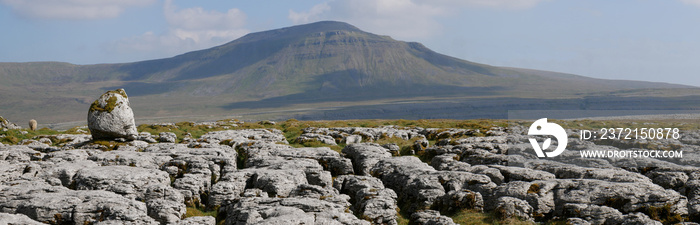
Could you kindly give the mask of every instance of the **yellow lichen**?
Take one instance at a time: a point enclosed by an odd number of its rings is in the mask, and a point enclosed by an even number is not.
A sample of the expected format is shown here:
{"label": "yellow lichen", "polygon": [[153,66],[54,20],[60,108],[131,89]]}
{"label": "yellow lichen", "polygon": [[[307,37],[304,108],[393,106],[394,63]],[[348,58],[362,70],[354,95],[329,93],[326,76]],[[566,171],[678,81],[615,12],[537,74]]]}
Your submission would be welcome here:
{"label": "yellow lichen", "polygon": [[[91,106],[90,108],[90,112],[98,111],[99,112],[111,112],[122,102],[118,103],[117,102],[118,98],[114,95],[112,95],[109,99],[108,98],[104,107],[102,107],[99,101],[99,99],[94,101]],[[114,94],[118,94],[122,95],[118,92],[114,91],[109,91],[111,92],[107,92],[107,94],[114,93]]]}

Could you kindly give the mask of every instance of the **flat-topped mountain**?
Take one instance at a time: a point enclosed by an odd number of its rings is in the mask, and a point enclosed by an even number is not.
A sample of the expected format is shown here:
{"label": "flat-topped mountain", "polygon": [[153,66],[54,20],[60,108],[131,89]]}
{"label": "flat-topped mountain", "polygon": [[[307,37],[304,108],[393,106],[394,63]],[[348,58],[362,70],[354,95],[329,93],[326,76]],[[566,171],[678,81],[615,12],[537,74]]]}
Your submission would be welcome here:
{"label": "flat-topped mountain", "polygon": [[[289,111],[305,115],[300,109],[312,111],[329,110],[339,116],[311,116],[306,118],[342,119],[354,117],[382,117],[382,113],[369,112],[369,116],[362,109],[390,111],[377,106],[408,104],[412,107],[429,102],[433,104],[449,102],[479,108],[474,99],[506,98],[549,99],[569,98],[579,100],[593,96],[658,97],[662,98],[695,95],[699,93],[695,87],[662,83],[597,79],[562,73],[485,65],[440,54],[429,49],[419,43],[398,41],[388,37],[365,32],[347,23],[326,21],[249,34],[220,46],[187,53],[170,58],[118,64],[76,65],[57,62],[0,63],[0,115],[19,121],[37,118],[41,122],[58,122],[83,120],[90,103],[104,91],[123,88],[129,93],[137,118],[254,114],[275,111],[282,115],[270,115],[275,118],[294,116]],[[507,100],[502,106],[515,105],[515,109],[528,109],[514,101]],[[346,115],[335,112],[346,107],[353,107],[353,113]],[[410,118],[431,117],[426,114],[405,114]],[[441,112],[452,118],[471,116]],[[391,112],[385,116],[402,117],[402,112]],[[445,106],[428,106],[432,112]],[[693,103],[681,108],[694,108],[699,104]],[[574,104],[594,105],[590,102]],[[417,111],[412,108],[402,111]]]}

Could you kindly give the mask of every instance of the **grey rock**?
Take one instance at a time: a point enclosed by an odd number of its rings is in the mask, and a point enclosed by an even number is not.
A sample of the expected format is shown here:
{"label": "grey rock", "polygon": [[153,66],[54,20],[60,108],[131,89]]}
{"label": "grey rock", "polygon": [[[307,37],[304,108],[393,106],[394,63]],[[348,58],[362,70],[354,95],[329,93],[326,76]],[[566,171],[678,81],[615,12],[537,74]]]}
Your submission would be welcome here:
{"label": "grey rock", "polygon": [[496,204],[495,211],[501,218],[515,218],[521,220],[534,221],[532,217],[533,208],[525,201],[517,198],[509,197],[501,197],[496,200]]}
{"label": "grey rock", "polygon": [[[489,193],[497,186],[492,182],[488,176],[458,171],[437,171],[413,156],[403,156],[399,157],[388,158],[378,161],[371,171],[372,175],[381,179],[385,185],[395,191],[398,195],[399,201],[406,202],[410,202],[406,210],[409,212],[413,212],[432,207],[439,199],[451,191],[460,191],[469,190],[474,192]],[[464,202],[456,202],[452,205],[442,205],[441,207],[450,207],[457,208],[471,205],[477,207],[483,204],[478,204],[478,201]],[[458,195],[453,195],[452,197],[463,197]],[[447,201],[440,201],[444,203]]]}
{"label": "grey rock", "polygon": [[470,170],[471,165],[467,163],[459,161],[460,155],[447,153],[448,154],[443,154],[435,156],[431,161],[430,165],[437,170],[458,171],[465,171]]}
{"label": "grey rock", "polygon": [[[330,171],[332,175],[336,176],[340,175],[351,174],[354,172],[351,160],[340,156],[338,152],[334,151],[327,147],[311,148],[293,148],[288,145],[283,145],[271,143],[255,142],[248,146],[239,146],[240,149],[243,149],[245,155],[248,157],[249,161],[261,159],[272,156],[291,158],[301,158],[317,160],[324,170]],[[242,167],[248,168],[251,165],[246,165]]]}
{"label": "grey rock", "polygon": [[351,203],[348,201],[352,198],[345,194],[340,194],[338,190],[334,188],[328,187],[321,187],[316,185],[306,184],[300,184],[290,195],[290,197],[299,198],[307,198],[318,199],[335,204],[345,206],[349,208],[351,207]]}
{"label": "grey rock", "polygon": [[474,136],[474,134],[479,133],[479,130],[450,128],[446,129],[445,129],[428,128],[421,132],[421,133],[430,138],[433,139],[437,140],[442,139],[449,138],[453,139],[467,136]]}
{"label": "grey rock", "polygon": [[0,130],[4,130],[2,131],[9,130],[18,129],[22,129],[22,127],[15,124],[7,120],[1,116],[0,117]]}
{"label": "grey rock", "polygon": [[308,183],[325,187],[330,187],[332,184],[332,177],[330,171],[324,171],[322,166],[316,160],[301,158],[286,158],[275,156],[264,157],[249,158],[247,165],[251,168],[278,170],[300,170],[304,171],[306,175],[305,177]]}
{"label": "grey rock", "polygon": [[433,168],[422,162],[418,158],[411,156],[402,156],[381,160],[375,164],[371,171],[372,175],[382,180],[386,187],[393,189],[398,195],[400,201],[411,203],[407,210],[413,212],[423,209],[430,208],[438,198],[446,194],[444,189],[438,177],[431,174],[431,172],[436,172]]}
{"label": "grey rock", "polygon": [[548,172],[519,167],[513,167],[497,165],[488,166],[499,170],[504,177],[504,182],[517,181],[525,181],[546,180],[552,180],[557,179],[555,175]]}
{"label": "grey rock", "polygon": [[108,91],[101,96],[92,104],[88,113],[88,127],[92,135],[93,139],[109,139],[124,138],[132,140],[136,139],[138,134],[134,120],[134,115],[129,103],[128,97],[123,89],[119,89],[114,91]]}
{"label": "grey rock", "polygon": [[388,149],[390,153],[394,156],[398,156],[400,155],[400,151],[401,149],[397,144],[393,143],[390,143],[382,145],[382,147]]}
{"label": "grey rock", "polygon": [[229,205],[222,209],[226,212],[226,224],[369,224],[369,221],[364,221],[345,211],[345,206],[317,199],[307,198],[266,198],[254,197],[252,198],[245,198],[235,204]]}
{"label": "grey rock", "polygon": [[[512,182],[504,183],[495,188],[491,197],[493,199],[505,196],[521,199],[527,201],[529,205],[533,207],[533,215],[540,215],[549,214],[555,211],[555,189],[558,184],[556,181],[536,181],[530,182],[514,181]],[[491,209],[492,205],[487,205],[487,209]]]}
{"label": "grey rock", "polygon": [[478,166],[473,166],[466,170],[463,170],[459,169],[456,171],[462,171],[469,172],[477,174],[482,174],[488,176],[495,184],[499,184],[499,185],[505,182],[505,177],[501,174],[500,170],[489,167],[482,165],[476,165]]}
{"label": "grey rock", "polygon": [[516,160],[511,160],[512,155],[506,155],[493,153],[487,150],[481,149],[464,149],[461,156],[462,161],[466,162],[472,165],[507,165],[509,161],[518,161]]}
{"label": "grey rock", "polygon": [[155,169],[159,168],[163,164],[171,160],[170,156],[149,153],[145,152],[123,151],[122,150],[108,151],[102,152],[104,151],[87,151],[90,156],[86,158],[103,166],[114,166],[119,165],[126,166],[130,166],[142,168]]}
{"label": "grey rock", "polygon": [[598,168],[584,167],[545,160],[538,160],[534,161],[531,161],[527,163],[526,167],[532,169],[546,171],[555,175],[559,179],[594,179],[615,182],[627,182],[646,183],[650,183],[651,179],[638,173],[631,172],[618,168]]}
{"label": "grey rock", "polygon": [[689,178],[687,174],[683,172],[677,171],[651,171],[646,174],[646,176],[652,179],[653,183],[657,184],[667,189],[674,189],[678,190],[683,187],[684,187]]}
{"label": "grey rock", "polygon": [[261,189],[269,194],[269,196],[273,196],[287,197],[296,189],[298,185],[304,184],[308,184],[306,177],[305,172],[301,170],[277,170],[255,169],[251,171],[253,174],[250,183],[252,187]]}
{"label": "grey rock", "polygon": [[360,144],[354,144],[346,146],[342,151],[348,157],[352,160],[354,168],[355,173],[359,175],[369,175],[370,170],[380,159],[392,157],[388,150],[384,148],[377,144],[371,143],[362,143]]}
{"label": "grey rock", "polygon": [[700,180],[692,180],[686,183],[686,195],[688,199],[688,204],[689,216],[694,219],[700,219]]}
{"label": "grey rock", "polygon": [[36,140],[26,139],[19,142],[18,145],[23,145],[30,148],[38,151],[47,152],[53,149],[49,144],[43,143]]}
{"label": "grey rock", "polygon": [[[216,184],[212,185],[209,196],[208,203],[212,206],[221,206],[230,201],[233,201],[241,198],[241,194],[244,192],[249,179],[252,177],[253,173],[249,173],[244,170],[240,172],[235,172],[229,173],[222,177]],[[265,192],[266,197],[268,192]]]}
{"label": "grey rock", "polygon": [[146,188],[144,199],[148,209],[148,215],[162,223],[171,224],[179,222],[181,217],[186,213],[186,208],[182,194],[171,187],[167,185],[160,185],[151,185]]}
{"label": "grey rock", "polygon": [[227,202],[240,199],[245,190],[253,188],[262,190],[272,197],[289,197],[301,185],[308,184],[306,173],[302,170],[295,169],[285,170],[259,169],[245,169],[226,174],[221,180],[214,185],[211,190],[210,204],[215,205],[222,205]]}
{"label": "grey rock", "polygon": [[[213,184],[219,181],[226,174],[236,171],[236,152],[230,149],[211,149],[207,148],[195,149],[183,148],[182,145],[172,145],[173,148],[166,148],[170,145],[158,144],[153,144],[157,146],[147,148],[145,151],[161,154],[168,154],[176,157],[166,163],[162,164],[161,169],[167,171],[173,180],[172,186],[182,192],[188,205],[197,206],[204,206],[204,202],[201,196],[208,196]],[[227,145],[221,147],[230,148]]]}
{"label": "grey rock", "polygon": [[182,220],[174,224],[179,225],[215,225],[216,223],[216,218],[215,218],[211,216],[199,216],[195,217],[189,217]]}
{"label": "grey rock", "polygon": [[241,196],[242,197],[258,197],[267,198],[269,197],[267,193],[260,189],[254,188],[250,188],[252,189],[246,189]]}
{"label": "grey rock", "polygon": [[62,147],[66,147],[68,149],[77,148],[75,147],[81,146],[92,140],[92,136],[87,134],[59,134],[54,136],[56,139],[61,140],[62,143],[58,143],[58,145]]}
{"label": "grey rock", "polygon": [[144,199],[144,195],[146,191],[147,186],[156,184],[167,185],[171,183],[167,173],[159,170],[125,166],[103,166],[101,167],[94,167],[82,169],[75,174],[74,182],[76,190],[106,190],[123,195],[128,198],[140,200]]}
{"label": "grey rock", "polygon": [[234,130],[214,131],[203,135],[197,140],[201,142],[214,143],[220,143],[224,141],[228,141],[231,146],[235,147],[242,143],[245,143],[253,141],[258,142],[278,143],[288,144],[288,142],[280,130],[272,129],[245,129],[243,130]]}
{"label": "grey rock", "polygon": [[37,140],[40,142],[48,145],[52,145],[54,143],[51,140],[51,139],[44,137],[42,137]]}
{"label": "grey rock", "polygon": [[659,221],[654,220],[650,218],[646,215],[642,213],[632,213],[622,216],[619,221],[615,221],[618,223],[622,225],[661,225],[663,224]]}
{"label": "grey rock", "polygon": [[483,211],[484,205],[484,200],[481,193],[468,190],[451,190],[437,200],[434,205],[434,208],[441,210],[439,211],[453,212],[457,212],[462,209],[474,209],[477,211]]}
{"label": "grey rock", "polygon": [[666,189],[650,182],[634,183],[621,183],[596,180],[573,180],[564,179],[557,180],[558,184],[554,190],[555,204],[558,210],[567,203],[602,205],[607,205],[623,213],[637,212],[642,209],[652,207],[663,207],[666,205],[670,205],[670,213],[681,215],[688,215],[688,202],[686,197],[681,195],[675,191]]}
{"label": "grey rock", "polygon": [[141,141],[149,143],[155,143],[157,142],[154,135],[149,134],[151,133],[146,132],[143,132],[139,133],[137,138],[140,142]]}
{"label": "grey rock", "polygon": [[342,193],[352,196],[351,201],[353,205],[353,210],[358,217],[368,219],[375,224],[397,224],[396,220],[397,204],[397,195],[392,189],[385,188],[381,181],[377,178],[366,176],[344,175],[335,179],[333,186]]}
{"label": "grey rock", "polygon": [[615,209],[607,206],[603,206],[584,204],[574,204],[568,203],[563,206],[565,211],[565,215],[569,217],[574,217],[581,218],[587,221],[591,224],[619,224],[615,221],[622,221],[622,213]]}
{"label": "grey rock", "polygon": [[342,142],[343,143],[345,143],[347,145],[353,144],[357,144],[362,142],[362,136],[358,135],[350,135],[343,137]]}
{"label": "grey rock", "polygon": [[159,135],[159,141],[162,142],[175,143],[177,140],[177,136],[175,133],[169,132],[161,132]]}
{"label": "grey rock", "polygon": [[81,160],[79,161],[60,161],[53,164],[48,168],[43,169],[37,176],[44,178],[48,181],[52,179],[57,179],[59,180],[58,184],[66,187],[70,187],[71,185],[75,185],[74,181],[75,175],[78,171],[88,168],[92,168],[100,166],[93,161]]}
{"label": "grey rock", "polygon": [[419,211],[412,214],[410,218],[412,224],[421,225],[456,225],[452,219],[446,216],[442,215],[438,212],[433,210],[426,210],[422,211]]}
{"label": "grey rock", "polygon": [[14,181],[0,186],[0,207],[4,212],[25,214],[36,221],[50,223],[63,223],[80,224],[97,222],[99,220],[118,220],[124,222],[138,222],[142,224],[159,224],[154,220],[147,216],[146,207],[144,203],[126,198],[111,192],[96,190],[74,191],[61,186],[52,186],[42,181]]}
{"label": "grey rock", "polygon": [[22,214],[18,214],[0,213],[0,220],[3,224],[14,225],[12,224],[33,225],[44,225],[44,223],[41,223],[32,219],[27,216]]}
{"label": "grey rock", "polygon": [[308,142],[316,141],[329,145],[337,145],[334,138],[328,135],[319,134],[313,133],[304,133],[295,139],[296,143],[298,143],[302,144]]}
{"label": "grey rock", "polygon": [[[314,133],[328,135],[333,137],[342,139],[342,142],[348,144],[353,144],[360,143],[364,139],[368,141],[373,141],[383,137],[393,138],[393,137],[407,140],[418,137],[424,137],[419,133],[424,129],[420,128],[405,128],[394,126],[384,126],[377,128],[355,127],[345,127],[323,128],[310,127],[304,129],[304,133]],[[356,136],[363,138],[359,140]],[[349,137],[351,138],[344,138]]]}
{"label": "grey rock", "polygon": [[29,165],[26,163],[13,163],[5,161],[0,161],[0,183],[4,183],[9,181],[13,181],[19,179],[24,173],[24,169]]}
{"label": "grey rock", "polygon": [[415,141],[413,145],[413,150],[417,152],[422,151],[429,147],[429,142],[426,138],[422,138]]}
{"label": "grey rock", "polygon": [[579,218],[573,217],[575,218],[567,218],[566,223],[568,225],[589,225],[592,224],[587,221],[580,218]]}
{"label": "grey rock", "polygon": [[87,160],[89,156],[90,156],[86,150],[78,149],[76,150],[64,151],[60,151],[52,152],[46,155],[45,160],[55,162],[61,162],[65,161],[69,162],[74,161],[80,161]]}
{"label": "grey rock", "polygon": [[9,145],[0,147],[0,160],[11,162],[27,162],[31,161],[40,160],[44,158],[44,154],[28,147],[23,145]]}

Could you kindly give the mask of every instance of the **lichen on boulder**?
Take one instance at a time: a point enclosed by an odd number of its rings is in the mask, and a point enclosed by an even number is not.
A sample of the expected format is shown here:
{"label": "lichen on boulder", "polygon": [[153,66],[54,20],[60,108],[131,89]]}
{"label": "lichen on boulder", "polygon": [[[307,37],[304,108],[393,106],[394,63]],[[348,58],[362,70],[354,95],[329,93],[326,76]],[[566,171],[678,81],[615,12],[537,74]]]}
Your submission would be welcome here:
{"label": "lichen on boulder", "polygon": [[88,114],[88,127],[94,139],[112,139],[123,138],[131,140],[135,139],[138,134],[135,124],[134,117],[126,92],[122,89],[112,91],[108,91],[95,100],[90,107]]}

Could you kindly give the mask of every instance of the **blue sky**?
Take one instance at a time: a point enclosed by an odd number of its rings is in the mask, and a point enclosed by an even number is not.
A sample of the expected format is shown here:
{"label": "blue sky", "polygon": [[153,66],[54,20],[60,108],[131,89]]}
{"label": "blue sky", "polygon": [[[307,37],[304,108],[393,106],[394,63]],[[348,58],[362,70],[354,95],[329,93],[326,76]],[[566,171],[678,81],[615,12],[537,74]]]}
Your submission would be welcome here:
{"label": "blue sky", "polygon": [[225,0],[203,1],[165,0],[0,0],[0,26],[4,32],[0,37],[0,62],[59,61],[77,64],[116,63],[170,57],[190,51],[220,45],[249,33],[323,20],[335,20],[347,22],[369,32],[390,36],[398,40],[420,42],[438,52],[467,60],[494,65],[558,71],[599,78],[656,81],[700,86],[700,0],[423,0],[237,1]]}

